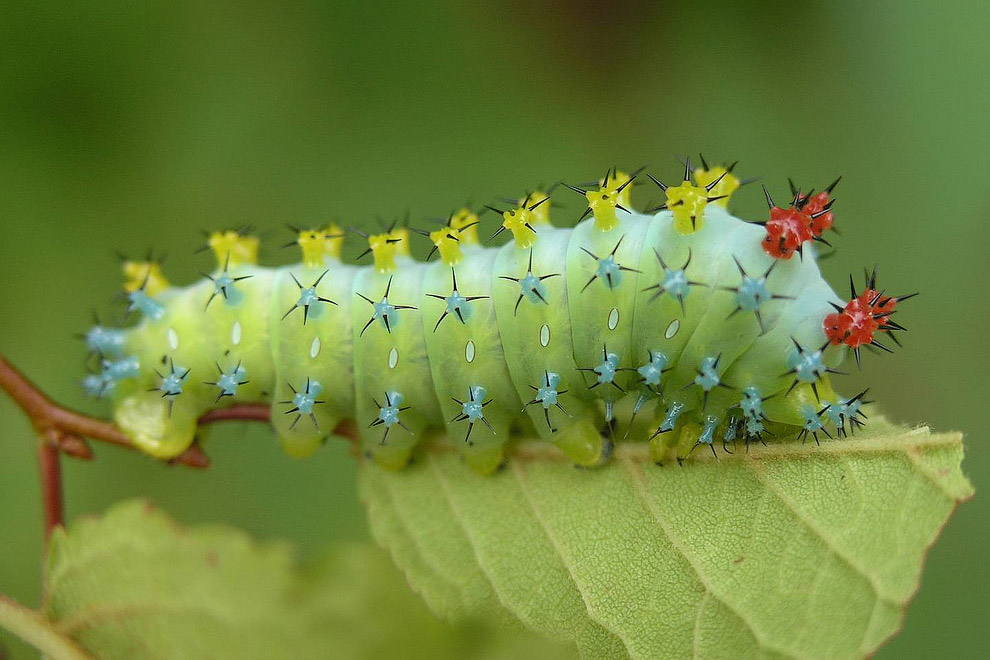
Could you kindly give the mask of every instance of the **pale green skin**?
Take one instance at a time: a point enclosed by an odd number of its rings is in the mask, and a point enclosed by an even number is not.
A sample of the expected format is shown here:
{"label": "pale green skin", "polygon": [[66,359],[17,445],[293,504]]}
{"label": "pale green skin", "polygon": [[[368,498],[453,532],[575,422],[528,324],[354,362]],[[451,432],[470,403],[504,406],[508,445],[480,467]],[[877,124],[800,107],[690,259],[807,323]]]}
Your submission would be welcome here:
{"label": "pale green skin", "polygon": [[[796,432],[803,422],[802,408],[815,401],[807,384],[783,396],[793,381],[786,364],[795,340],[810,350],[826,344],[821,321],[840,300],[822,279],[811,248],[802,257],[779,262],[768,281],[771,292],[796,298],[770,301],[762,307],[765,335],[751,311],[728,316],[736,308],[735,295],[717,287],[734,287],[741,282],[733,254],[752,276],[763,273],[773,260],[761,250],[762,227],[738,220],[716,205],[707,206],[700,230],[684,236],[674,230],[669,211],[650,216],[618,212],[618,226],[604,233],[589,219],[572,230],[540,225],[532,259],[535,275],[561,274],[543,281],[549,305],[524,298],[517,308],[520,286],[499,276],[522,277],[526,272],[530,248],[463,246],[464,258],[456,267],[458,290],[463,296],[487,296],[469,303],[470,313],[463,323],[452,313],[434,330],[446,304],[426,295],[451,293],[451,266],[399,257],[394,274],[327,261],[326,268],[245,266],[230,269],[233,276],[252,275],[236,285],[243,298],[233,305],[218,297],[203,311],[214,285],[207,280],[158,295],[167,312],[159,321],[144,320],[128,333],[127,352],[140,358],[141,377],[120,383],[114,392],[115,420],[141,448],[163,459],[178,455],[193,443],[197,417],[214,407],[239,402],[273,401],[272,422],[287,452],[300,456],[313,452],[342,420],[356,419],[364,448],[381,464],[394,469],[406,464],[414,447],[433,431],[447,430],[442,441],[461,448],[472,467],[487,473],[500,463],[504,446],[512,437],[537,435],[556,443],[578,463],[591,466],[607,457],[601,435],[606,401],[615,403],[618,428],[628,427],[630,403],[642,393],[635,371],[619,371],[616,381],[628,395],[607,384],[588,390],[596,375],[576,369],[600,364],[603,344],[619,356],[621,369],[642,366],[651,350],[665,352],[672,368],[662,381],[665,401],[651,394],[637,421],[649,424],[628,435],[631,441],[645,441],[673,400],[685,405],[676,430],[656,440],[681,453],[697,438],[697,426],[713,415],[723,423],[745,387],[755,384],[765,398],[764,411],[773,423]],[[670,269],[683,267],[689,247],[693,254],[687,278],[708,286],[693,286],[685,301],[686,315],[675,298],[646,290],[664,276],[653,249],[657,249]],[[462,411],[452,399],[467,400],[470,386],[483,385],[491,402],[482,409],[494,432],[478,420],[466,444],[467,421],[450,421]],[[598,279],[582,291],[598,264],[580,248],[604,258],[624,235],[615,260],[630,269],[613,290]],[[540,404],[528,405],[547,370],[560,374],[561,402],[568,414],[551,407],[552,433]],[[191,370],[181,394],[169,401],[157,391],[162,355]],[[391,276],[390,303],[415,306],[399,312],[390,332],[377,320],[360,335],[374,308],[356,294],[379,301]],[[408,407],[399,417],[410,431],[393,424],[383,445],[384,425],[372,427],[387,390],[401,392]],[[703,358],[720,354],[718,374],[731,388],[712,389],[702,415],[702,389],[691,384]],[[227,371],[241,360],[250,382],[216,404],[217,387],[202,382],[217,380],[216,360]],[[323,387],[314,410],[315,420],[286,413],[293,388],[303,390],[307,377]],[[317,293],[337,303],[313,305],[305,325],[301,308],[281,319],[300,296],[291,274],[307,287],[326,270]],[[836,365],[844,352],[830,348],[826,362]],[[826,381],[819,391],[834,397]],[[468,341],[475,346],[469,363]]]}

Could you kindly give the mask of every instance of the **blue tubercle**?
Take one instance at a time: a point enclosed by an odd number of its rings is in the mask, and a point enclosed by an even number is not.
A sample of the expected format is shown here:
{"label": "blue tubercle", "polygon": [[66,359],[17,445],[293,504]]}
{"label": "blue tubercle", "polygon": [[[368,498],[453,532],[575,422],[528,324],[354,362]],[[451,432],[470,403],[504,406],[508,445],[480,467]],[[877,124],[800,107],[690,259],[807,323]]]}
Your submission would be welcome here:
{"label": "blue tubercle", "polygon": [[399,414],[401,405],[404,400],[403,395],[397,391],[385,392],[385,401],[386,405],[380,406],[377,420],[387,428],[399,423]]}
{"label": "blue tubercle", "polygon": [[461,412],[467,419],[471,423],[482,419],[484,415],[482,410],[487,392],[485,388],[479,385],[474,385],[469,390],[469,400],[461,404]]}
{"label": "blue tubercle", "polygon": [[137,311],[153,321],[159,321],[165,314],[165,309],[164,305],[145,293],[142,289],[128,293],[128,300],[129,302],[128,311]]}
{"label": "blue tubercle", "polygon": [[726,430],[723,436],[723,446],[729,442],[734,442],[737,437],[738,436],[741,422],[740,418],[732,416],[729,420]]}
{"label": "blue tubercle", "polygon": [[310,318],[319,318],[322,312],[322,305],[315,287],[308,287],[300,292],[299,300],[296,303],[296,307],[302,307],[306,309]]}
{"label": "blue tubercle", "polygon": [[396,312],[396,307],[388,302],[387,298],[383,298],[382,300],[374,304],[373,318],[379,322],[387,331],[391,332],[391,330],[398,322],[398,316]]}
{"label": "blue tubercle", "polygon": [[827,370],[823,358],[823,350],[817,350],[811,351],[802,348],[798,345],[788,358],[788,365],[795,375],[796,380],[805,383],[813,383],[821,379]]}
{"label": "blue tubercle", "polygon": [[817,443],[819,442],[817,433],[820,431],[828,435],[820,418],[819,412],[811,404],[805,404],[801,410],[804,420],[801,431],[798,436],[804,441],[806,440],[808,435],[812,435]]}
{"label": "blue tubercle", "polygon": [[279,403],[293,406],[284,414],[297,414],[289,428],[291,430],[296,425],[303,415],[308,415],[318,431],[320,426],[314,413],[314,406],[325,402],[316,398],[323,390],[322,385],[316,380],[307,378],[305,387],[301,390],[296,390],[291,384],[287,384],[295,396],[290,400]]}
{"label": "blue tubercle", "polygon": [[87,346],[90,351],[106,357],[120,357],[123,352],[125,340],[125,333],[123,330],[95,325],[85,334],[85,339]]}
{"label": "blue tubercle", "polygon": [[684,403],[674,401],[670,404],[667,410],[664,418],[654,435],[654,437],[659,434],[673,430],[676,424],[677,419],[684,410]]}
{"label": "blue tubercle", "polygon": [[[317,292],[317,288],[322,280],[329,271],[325,271],[308,287],[304,287],[295,276],[290,272],[289,274],[293,281],[299,289],[299,298],[294,304],[282,317],[283,320],[289,316],[293,311],[299,308],[303,308],[303,324],[305,325],[310,317],[317,318],[323,314],[323,304],[327,303],[336,305],[337,303],[329,299],[321,297]],[[235,282],[240,279],[245,278],[233,278]]]}
{"label": "blue tubercle", "polygon": [[518,281],[521,289],[521,294],[527,298],[532,303],[542,302],[546,303],[547,297],[546,287],[542,284],[541,279],[536,276],[531,271]]}
{"label": "blue tubercle", "polygon": [[135,356],[129,356],[114,360],[103,360],[103,377],[108,380],[117,381],[138,377],[140,370],[140,360]]}
{"label": "blue tubercle", "polygon": [[719,419],[712,415],[708,415],[705,420],[702,430],[696,442],[704,444],[712,445],[714,440],[714,433],[719,423]]}
{"label": "blue tubercle", "polygon": [[487,393],[486,388],[480,385],[473,385],[468,388],[468,400],[462,401],[456,398],[452,400],[460,406],[460,413],[451,420],[451,422],[468,421],[468,428],[464,441],[471,446],[470,437],[476,422],[480,421],[486,425],[492,434],[497,434],[495,429],[484,415],[483,408],[493,401],[491,399],[485,400]]}
{"label": "blue tubercle", "polygon": [[603,358],[603,361],[592,369],[598,375],[597,380],[597,384],[602,384],[613,383],[618,367],[620,360],[619,356],[614,353],[606,352]]}
{"label": "blue tubercle", "polygon": [[379,409],[376,419],[370,425],[369,427],[384,426],[384,432],[380,444],[384,446],[392,426],[398,425],[412,435],[412,432],[399,418],[400,413],[408,409],[408,406],[403,407],[404,397],[400,392],[392,390],[384,393],[384,405],[381,405],[376,398],[375,402]]}
{"label": "blue tubercle", "polygon": [[604,282],[608,288],[613,289],[621,284],[622,276],[620,265],[616,261],[613,254],[597,260],[597,265],[596,276]]}
{"label": "blue tubercle", "polygon": [[446,309],[449,314],[454,314],[464,324],[470,317],[471,311],[468,299],[456,291],[455,291],[445,298],[447,308]]}
{"label": "blue tubercle", "polygon": [[846,433],[845,425],[848,421],[850,431],[854,431],[857,426],[863,424],[857,417],[862,415],[861,410],[863,403],[862,398],[865,393],[865,391],[850,399],[838,398],[836,402],[832,403],[826,403],[825,407],[822,412],[827,420],[835,426],[841,436]]}
{"label": "blue tubercle", "polygon": [[306,387],[303,391],[296,392],[292,400],[293,405],[297,408],[300,414],[308,415],[313,413],[314,405],[321,402],[315,399],[322,391],[322,385],[317,381],[308,379]]}
{"label": "blue tubercle", "polygon": [[559,393],[557,389],[560,382],[560,377],[557,373],[551,372],[546,372],[545,377],[545,385],[538,388],[535,400],[542,404],[544,409],[548,409],[558,403],[558,399]]}
{"label": "blue tubercle", "polygon": [[161,383],[159,387],[163,397],[175,397],[182,393],[184,384],[190,370],[182,367],[178,367],[172,364],[169,372],[161,376]]}
{"label": "blue tubercle", "polygon": [[637,371],[642,378],[644,384],[650,387],[658,388],[661,382],[663,372],[669,363],[669,359],[666,354],[660,351],[649,351],[649,361],[637,368]]}
{"label": "blue tubercle", "polygon": [[223,371],[217,366],[221,374],[215,383],[209,383],[216,385],[219,390],[217,401],[221,398],[227,396],[236,396],[237,390],[240,385],[247,384],[247,371],[242,365],[238,364],[233,369],[228,372]]}
{"label": "blue tubercle", "polygon": [[767,302],[773,298],[766,285],[766,278],[763,277],[755,278],[748,276],[743,276],[742,282],[736,291],[736,301],[739,308],[744,311],[757,311]]}
{"label": "blue tubercle", "polygon": [[717,371],[719,356],[710,357],[703,358],[696,377],[695,376],[694,383],[701,387],[707,393],[720,384],[720,378]]}
{"label": "blue tubercle", "polygon": [[745,420],[745,431],[748,436],[760,436],[765,429],[763,422],[764,416],[762,408],[762,397],[759,389],[753,386],[744,388],[741,400],[739,406],[743,413]]}
{"label": "blue tubercle", "polygon": [[685,270],[681,269],[669,269],[664,271],[664,277],[661,283],[661,290],[682,302],[688,295],[690,291],[690,285]]}
{"label": "blue tubercle", "polygon": [[759,389],[753,386],[744,388],[739,406],[747,418],[760,418],[762,415],[762,398]]}
{"label": "blue tubercle", "polygon": [[85,376],[82,381],[82,386],[86,395],[95,398],[101,398],[111,393],[115,385],[114,381],[106,379],[103,373],[90,373]]}
{"label": "blue tubercle", "polygon": [[123,380],[138,377],[140,369],[140,363],[136,355],[112,360],[103,360],[100,372],[87,375],[82,382],[83,388],[87,395],[98,398],[108,395],[115,389],[117,383]]}
{"label": "blue tubercle", "polygon": [[243,293],[238,290],[235,285],[237,278],[233,278],[225,271],[213,279],[214,289],[210,301],[217,296],[222,296],[226,304],[233,306],[239,304],[243,299]]}

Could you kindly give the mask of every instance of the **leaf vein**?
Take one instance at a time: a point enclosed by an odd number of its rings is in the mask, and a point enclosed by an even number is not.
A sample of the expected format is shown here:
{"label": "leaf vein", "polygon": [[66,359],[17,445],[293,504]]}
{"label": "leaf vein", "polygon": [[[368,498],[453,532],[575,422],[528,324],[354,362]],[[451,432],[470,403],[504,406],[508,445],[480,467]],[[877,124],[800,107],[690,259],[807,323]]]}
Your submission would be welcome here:
{"label": "leaf vein", "polygon": [[897,600],[885,592],[877,582],[875,577],[864,568],[858,565],[853,558],[833,543],[827,535],[790,496],[783,492],[779,486],[763,468],[756,463],[752,463],[748,466],[752,472],[810,532],[818,538],[826,549],[866,580],[877,598],[893,604],[897,604]]}
{"label": "leaf vein", "polygon": [[522,467],[518,461],[510,461],[512,472],[521,489],[527,504],[532,511],[535,519],[546,535],[552,547],[557,554],[581,597],[590,618],[621,640],[626,649],[627,654],[632,658],[633,654],[628,641],[621,632],[600,619],[595,614],[592,603],[576,576],[572,567],[558,541],[550,530],[530,494]]}
{"label": "leaf vein", "polygon": [[427,460],[434,474],[454,517],[472,549],[473,554],[478,565],[500,603],[506,610],[513,612],[532,628],[541,632],[535,623],[525,620],[522,614],[518,612],[507,602],[499,585],[490,573],[490,570],[480,553],[477,540],[468,527],[456,505],[455,499],[450,491],[449,481],[437,464],[436,456],[429,456]]}
{"label": "leaf vein", "polygon": [[392,480],[387,480],[384,496],[390,501],[390,508],[395,513],[396,519],[410,541],[416,554],[421,562],[432,570],[437,577],[455,591],[460,600],[460,613],[468,612],[467,599],[464,586],[448,576],[441,566],[437,566],[423,547],[420,537],[413,533],[409,523],[396,503],[398,498],[394,490]]}
{"label": "leaf vein", "polygon": [[[659,525],[667,538],[690,565],[697,578],[705,590],[705,594],[710,594],[721,603],[746,625],[754,639],[761,648],[789,657],[796,657],[791,652],[779,648],[764,639],[761,633],[755,626],[737,607],[722,596],[713,588],[709,578],[702,570],[687,547],[674,534],[669,522],[666,517],[649,495],[642,468],[639,464],[626,460],[619,460],[620,464],[624,467],[634,484],[637,494]],[[699,610],[703,607],[705,600],[704,596],[699,604]]]}
{"label": "leaf vein", "polygon": [[939,479],[936,475],[932,473],[931,469],[921,461],[920,455],[911,447],[905,447],[904,452],[908,459],[919,473],[934,485],[943,494],[953,502],[958,502],[959,498],[952,493],[947,487],[942,479]]}

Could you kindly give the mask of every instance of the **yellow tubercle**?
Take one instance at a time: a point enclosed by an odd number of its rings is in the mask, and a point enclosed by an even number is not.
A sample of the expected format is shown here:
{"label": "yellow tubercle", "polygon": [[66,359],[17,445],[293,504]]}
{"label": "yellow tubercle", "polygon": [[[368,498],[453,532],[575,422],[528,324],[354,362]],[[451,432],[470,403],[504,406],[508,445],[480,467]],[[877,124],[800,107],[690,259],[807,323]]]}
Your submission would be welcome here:
{"label": "yellow tubercle", "polygon": [[627,173],[613,168],[606,178],[600,179],[599,184],[600,188],[616,194],[616,201],[618,205],[627,208],[631,208],[631,188],[630,184],[633,177]]}
{"label": "yellow tubercle", "polygon": [[325,229],[303,230],[299,231],[296,243],[300,246],[302,253],[302,261],[305,266],[315,268],[324,266],[327,259],[340,260],[344,234],[343,229],[331,222]]}
{"label": "yellow tubercle", "polygon": [[459,242],[461,239],[458,231],[446,226],[429,233],[429,237],[439,254],[441,260],[444,264],[453,266],[460,262],[463,256],[460,247]]}
{"label": "yellow tubercle", "polygon": [[708,194],[712,197],[722,197],[712,202],[726,208],[732,195],[741,185],[741,181],[723,166],[718,165],[707,169],[699,168],[694,170],[694,177],[697,185],[704,187],[714,184]]}
{"label": "yellow tubercle", "polygon": [[595,227],[601,231],[609,231],[617,225],[618,221],[616,210],[618,202],[617,199],[618,194],[606,188],[595,191],[587,191],[585,195],[588,201],[589,209],[593,213],[595,222]]}
{"label": "yellow tubercle", "polygon": [[518,201],[520,207],[525,207],[531,210],[534,224],[550,224],[550,211],[549,194],[539,190],[536,190]]}
{"label": "yellow tubercle", "polygon": [[535,216],[534,210],[524,207],[517,208],[502,212],[503,220],[502,227],[512,232],[516,247],[521,249],[530,247],[535,244],[537,236],[536,230],[533,225],[537,222]]}
{"label": "yellow tubercle", "polygon": [[667,199],[666,205],[673,215],[673,225],[675,230],[682,235],[690,234],[702,228],[703,224],[703,214],[710,194],[704,186],[695,186],[689,181],[684,181],[678,186],[668,186],[665,192]]}
{"label": "yellow tubercle", "polygon": [[219,268],[224,268],[228,266],[234,267],[244,264],[257,264],[258,256],[259,241],[256,236],[246,235],[234,230],[212,232],[207,241],[208,245],[215,255]]}
{"label": "yellow tubercle", "polygon": [[396,267],[395,256],[410,256],[409,231],[407,227],[393,227],[380,234],[375,234],[368,237],[369,248],[373,256],[375,270],[380,273],[393,272]]}
{"label": "yellow tubercle", "polygon": [[479,218],[477,214],[465,207],[460,209],[451,216],[448,225],[452,229],[456,231],[458,239],[465,244],[479,244],[479,239],[477,229]]}
{"label": "yellow tubercle", "polygon": [[129,294],[142,289],[147,295],[154,296],[172,286],[164,275],[158,262],[148,261],[133,261],[127,260],[122,263],[122,270],[124,277],[123,289]]}
{"label": "yellow tubercle", "polygon": [[393,227],[388,233],[388,240],[393,247],[396,255],[407,256],[411,256],[409,236],[410,237],[409,229],[405,227]]}

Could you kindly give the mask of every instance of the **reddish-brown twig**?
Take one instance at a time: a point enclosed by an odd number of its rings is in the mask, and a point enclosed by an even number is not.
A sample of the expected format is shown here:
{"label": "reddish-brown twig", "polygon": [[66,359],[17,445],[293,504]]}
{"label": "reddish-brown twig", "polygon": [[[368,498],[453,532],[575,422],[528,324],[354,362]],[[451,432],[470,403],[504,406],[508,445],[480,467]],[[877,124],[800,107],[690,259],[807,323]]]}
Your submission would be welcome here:
{"label": "reddish-brown twig", "polygon": [[[8,394],[30,420],[39,440],[38,451],[45,518],[45,539],[54,527],[63,524],[63,509],[59,454],[63,453],[85,460],[93,458],[93,454],[85,439],[97,440],[132,449],[137,447],[114,423],[90,417],[61,406],[54,402],[0,354],[0,388]],[[208,411],[199,420],[200,425],[223,421],[270,421],[270,409],[268,403],[236,404],[226,408]],[[197,443],[169,462],[197,468],[209,467],[210,461]],[[334,432],[354,440],[357,431],[352,423],[343,423]]]}

